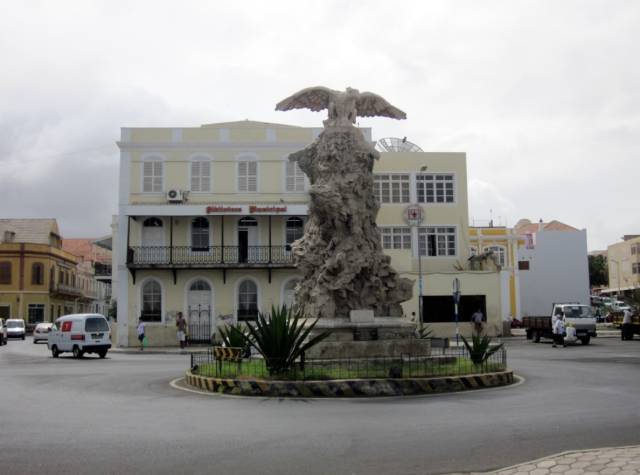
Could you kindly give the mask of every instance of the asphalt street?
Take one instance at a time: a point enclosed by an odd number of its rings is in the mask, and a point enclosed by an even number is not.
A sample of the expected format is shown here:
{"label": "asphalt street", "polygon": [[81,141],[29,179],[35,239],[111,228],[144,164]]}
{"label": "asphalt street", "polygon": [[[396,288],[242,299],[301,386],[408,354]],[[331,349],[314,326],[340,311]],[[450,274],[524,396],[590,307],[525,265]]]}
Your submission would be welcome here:
{"label": "asphalt street", "polygon": [[607,338],[593,339],[591,345],[553,349],[550,344],[535,344],[519,338],[507,340],[509,365],[526,381],[510,388],[405,399],[351,400],[277,400],[201,395],[173,389],[168,383],[181,376],[188,365],[188,355],[110,353],[103,361],[92,355],[78,361],[69,356],[53,359],[44,344],[12,340],[0,349],[0,472],[4,474],[59,473],[101,473],[333,474],[430,474],[492,470],[563,451],[640,443],[640,340],[631,341]]}

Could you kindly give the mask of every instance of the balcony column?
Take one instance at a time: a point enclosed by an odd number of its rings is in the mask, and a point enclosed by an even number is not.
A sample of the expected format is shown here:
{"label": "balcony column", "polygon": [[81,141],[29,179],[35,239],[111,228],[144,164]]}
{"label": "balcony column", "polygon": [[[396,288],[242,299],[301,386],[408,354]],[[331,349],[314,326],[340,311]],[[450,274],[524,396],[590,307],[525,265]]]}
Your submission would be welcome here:
{"label": "balcony column", "polygon": [[169,216],[170,222],[170,248],[169,263],[173,265],[173,216]]}
{"label": "balcony column", "polygon": [[269,263],[272,263],[272,217],[270,214],[268,217],[268,241],[269,249],[268,253],[269,257]]}
{"label": "balcony column", "polygon": [[221,234],[221,263],[225,264],[224,263],[224,215],[221,215],[220,218],[221,226],[220,224]]}

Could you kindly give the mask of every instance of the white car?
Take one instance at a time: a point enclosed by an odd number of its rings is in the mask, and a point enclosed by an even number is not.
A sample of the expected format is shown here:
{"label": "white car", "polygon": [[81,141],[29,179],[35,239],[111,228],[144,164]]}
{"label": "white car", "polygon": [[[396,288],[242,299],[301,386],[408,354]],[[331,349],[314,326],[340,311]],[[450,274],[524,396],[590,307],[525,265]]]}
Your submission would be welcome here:
{"label": "white car", "polygon": [[33,332],[33,342],[34,344],[40,341],[48,341],[49,332],[50,332],[53,326],[53,323],[38,323],[35,328]]}
{"label": "white car", "polygon": [[47,345],[55,359],[63,352],[72,352],[75,358],[81,358],[86,353],[96,353],[102,358],[106,357],[107,352],[111,347],[110,328],[107,320],[103,315],[97,314],[72,314],[58,318],[55,322],[54,326],[49,334]]}
{"label": "white car", "polygon": [[26,334],[26,327],[24,319],[7,319],[6,323],[7,331],[7,338],[20,338],[24,341]]}

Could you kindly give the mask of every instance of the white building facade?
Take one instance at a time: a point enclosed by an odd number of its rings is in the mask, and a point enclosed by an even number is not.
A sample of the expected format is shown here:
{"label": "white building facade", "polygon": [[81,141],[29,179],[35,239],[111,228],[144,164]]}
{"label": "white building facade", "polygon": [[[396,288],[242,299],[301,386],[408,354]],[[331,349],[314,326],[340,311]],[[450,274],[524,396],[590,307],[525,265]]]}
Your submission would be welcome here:
{"label": "white building facade", "polygon": [[[291,302],[300,276],[294,266],[290,243],[302,237],[308,213],[308,181],[297,165],[289,162],[287,156],[311,143],[323,129],[244,121],[189,128],[122,128],[120,142],[119,213],[113,224],[113,267],[114,297],[117,302],[117,345],[130,346],[136,344],[135,326],[142,317],[151,346],[175,344],[175,317],[182,311],[189,321],[190,340],[206,342],[221,322],[253,320],[259,311],[269,311],[272,305]],[[500,273],[468,271],[466,264],[469,255],[466,157],[463,153],[385,152],[375,166],[375,186],[381,205],[378,219],[383,247],[392,258],[392,265],[403,275],[416,280],[414,298],[403,305],[407,319],[418,312],[418,274],[420,249],[424,283],[423,317],[437,333],[453,334],[453,316],[449,312],[452,279],[461,278],[463,294],[469,296],[467,314],[482,306],[493,334],[501,329]],[[411,228],[404,223],[404,210],[412,203],[420,204],[426,217],[421,226]],[[360,129],[370,141],[371,129]]]}

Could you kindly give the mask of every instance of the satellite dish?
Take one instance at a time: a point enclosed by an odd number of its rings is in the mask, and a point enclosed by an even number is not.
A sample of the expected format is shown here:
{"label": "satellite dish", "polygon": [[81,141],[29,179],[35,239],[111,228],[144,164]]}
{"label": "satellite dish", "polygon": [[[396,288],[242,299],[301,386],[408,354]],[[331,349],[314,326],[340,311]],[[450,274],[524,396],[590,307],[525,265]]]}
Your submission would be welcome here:
{"label": "satellite dish", "polygon": [[403,139],[395,137],[389,137],[378,140],[375,146],[376,150],[383,152],[423,152],[423,150],[417,145],[411,142],[407,141],[405,136]]}

